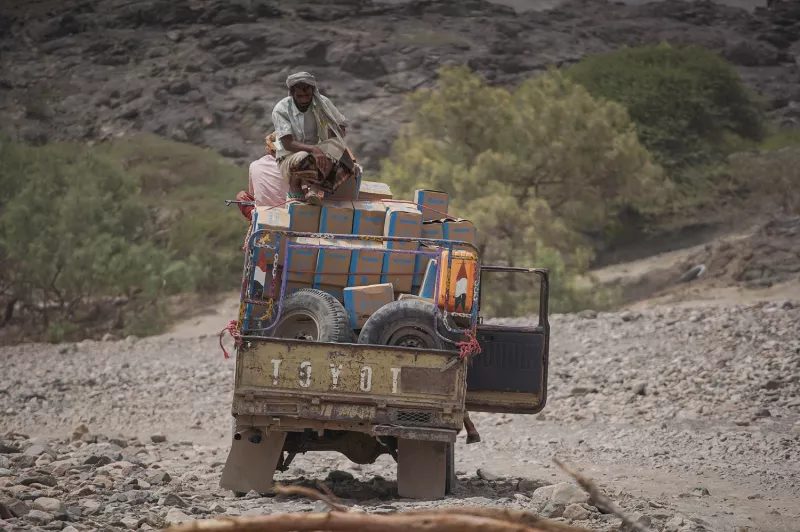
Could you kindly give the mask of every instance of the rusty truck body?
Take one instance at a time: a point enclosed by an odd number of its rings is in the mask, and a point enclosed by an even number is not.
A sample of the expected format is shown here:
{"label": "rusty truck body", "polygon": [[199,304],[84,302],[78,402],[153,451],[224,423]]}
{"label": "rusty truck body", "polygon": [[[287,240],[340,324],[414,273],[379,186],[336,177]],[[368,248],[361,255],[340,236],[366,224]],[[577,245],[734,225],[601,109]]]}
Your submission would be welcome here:
{"label": "rusty truck body", "polygon": [[[275,471],[284,471],[299,452],[337,451],[358,464],[373,463],[380,455],[389,454],[397,463],[397,488],[399,496],[417,498],[439,497],[451,492],[455,482],[455,442],[467,411],[528,414],[540,413],[546,402],[549,343],[548,304],[549,282],[547,269],[481,266],[477,248],[465,242],[417,239],[423,252],[438,258],[437,268],[450,268],[442,259],[442,252],[458,247],[474,251],[477,260],[472,312],[458,316],[441,309],[432,311],[434,341],[419,337],[423,328],[411,322],[405,329],[398,325],[397,337],[405,334],[410,340],[395,340],[392,346],[357,343],[354,336],[339,336],[340,342],[321,341],[306,329],[319,331],[323,314],[307,315],[293,307],[286,292],[289,263],[284,261],[281,280],[276,253],[272,279],[259,294],[254,292],[252,278],[259,248],[271,254],[285,237],[290,250],[298,237],[364,240],[361,236],[258,230],[248,240],[243,279],[232,410],[234,421],[230,450],[219,485],[238,493],[270,491]],[[500,273],[525,275],[531,282],[520,296],[539,300],[537,323],[518,327],[486,324],[480,312],[480,287],[483,276]],[[479,353],[462,357],[458,340],[468,334],[480,345]],[[367,237],[373,240],[404,240],[398,237]],[[266,320],[247,319],[257,314]]]}

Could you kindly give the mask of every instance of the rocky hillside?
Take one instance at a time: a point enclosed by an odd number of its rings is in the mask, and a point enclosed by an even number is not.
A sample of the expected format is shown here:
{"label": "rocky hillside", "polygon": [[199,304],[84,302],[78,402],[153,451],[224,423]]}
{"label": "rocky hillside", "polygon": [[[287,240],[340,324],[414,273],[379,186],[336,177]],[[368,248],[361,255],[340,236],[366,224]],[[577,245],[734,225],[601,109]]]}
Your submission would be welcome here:
{"label": "rocky hillside", "polygon": [[369,168],[387,153],[405,114],[403,94],[433,84],[438,66],[465,62],[496,84],[511,85],[552,65],[564,65],[591,54],[625,46],[663,41],[709,46],[736,64],[751,86],[766,97],[775,119],[785,125],[800,123],[800,2],[781,2],[776,8],[748,11],[704,1],[688,2],[677,0],[632,6],[600,0],[572,1],[546,11],[521,11],[480,0],[416,0],[391,4],[360,0],[331,0],[326,2],[259,0],[64,0],[42,0],[25,2],[4,2],[0,10],[0,129],[34,143],[63,139],[90,141],[144,131],[211,148],[241,163],[263,154],[263,135],[271,130],[271,106],[284,95],[286,74],[302,69],[312,70],[352,124],[353,148]]}

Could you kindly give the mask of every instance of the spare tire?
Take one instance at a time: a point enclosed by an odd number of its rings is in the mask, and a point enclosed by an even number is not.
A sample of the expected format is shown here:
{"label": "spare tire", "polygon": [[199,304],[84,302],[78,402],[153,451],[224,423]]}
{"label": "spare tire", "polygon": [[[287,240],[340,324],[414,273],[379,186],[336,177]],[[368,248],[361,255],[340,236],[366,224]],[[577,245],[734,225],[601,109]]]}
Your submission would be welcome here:
{"label": "spare tire", "polygon": [[356,343],[356,337],[349,323],[349,318],[343,306],[336,298],[325,292],[314,289],[301,289],[284,298],[280,316],[276,326],[269,331],[269,336],[273,338],[298,339],[320,342],[345,343]]}
{"label": "spare tire", "polygon": [[[421,299],[410,298],[395,301],[383,306],[370,316],[362,328],[358,338],[358,343],[363,344],[400,346],[423,349],[452,350],[458,350],[457,346],[444,340],[437,335],[434,329],[434,316],[435,308],[432,302]],[[451,333],[442,325],[440,315],[439,322],[439,332],[447,338],[457,342],[461,335]],[[456,328],[451,319],[448,324],[452,328]]]}

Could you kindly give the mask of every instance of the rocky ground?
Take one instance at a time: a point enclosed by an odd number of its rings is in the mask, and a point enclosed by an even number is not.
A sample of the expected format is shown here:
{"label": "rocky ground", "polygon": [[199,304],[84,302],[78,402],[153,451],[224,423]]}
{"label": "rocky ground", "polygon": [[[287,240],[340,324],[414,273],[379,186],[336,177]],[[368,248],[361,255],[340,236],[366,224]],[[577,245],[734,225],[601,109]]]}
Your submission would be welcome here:
{"label": "rocky ground", "polygon": [[[311,485],[322,479],[347,503],[369,512],[387,513],[440,505],[496,506],[528,510],[602,531],[620,530],[620,519],[599,512],[552,462],[554,456],[589,475],[630,514],[657,531],[797,531],[800,486],[800,303],[787,301],[756,304],[653,308],[640,312],[554,316],[548,404],[540,416],[472,414],[484,441],[467,447],[460,436],[456,467],[460,480],[456,494],[439,501],[410,501],[396,498],[395,465],[387,455],[368,467],[352,464],[340,455],[324,453],[299,456],[278,481]],[[205,337],[129,339],[117,342],[83,342],[73,345],[25,345],[1,349],[0,403],[0,530],[146,530],[189,519],[322,509],[318,503],[291,498],[250,496],[239,500],[217,486],[229,443],[229,404],[234,362],[223,358],[215,335]]]}
{"label": "rocky ground", "polygon": [[41,0],[25,2],[4,2],[0,8],[0,130],[36,144],[56,140],[96,141],[142,131],[211,148],[242,164],[264,154],[263,136],[271,130],[271,107],[284,96],[286,75],[301,69],[314,71],[326,92],[349,119],[352,148],[369,170],[387,154],[400,126],[407,118],[403,95],[418,88],[433,85],[439,66],[466,63],[492,83],[510,86],[551,66],[565,66],[583,57],[623,46],[662,42],[702,45],[719,52],[735,64],[748,84],[765,98],[775,123],[794,128],[800,123],[800,1],[781,0],[774,9],[751,10],[705,1],[622,2],[575,0],[567,2],[510,2],[516,6],[545,8],[520,10],[484,0],[405,0],[388,2],[361,0],[300,1],[254,0],[232,2],[217,0]]}

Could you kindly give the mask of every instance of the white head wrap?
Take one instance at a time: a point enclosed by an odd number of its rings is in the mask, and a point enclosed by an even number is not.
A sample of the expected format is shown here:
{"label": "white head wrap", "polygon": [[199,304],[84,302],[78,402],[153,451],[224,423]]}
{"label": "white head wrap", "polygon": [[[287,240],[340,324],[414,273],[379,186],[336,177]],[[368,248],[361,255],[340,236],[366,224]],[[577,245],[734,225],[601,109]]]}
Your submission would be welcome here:
{"label": "white head wrap", "polygon": [[287,77],[286,84],[289,89],[290,89],[295,85],[299,83],[304,83],[310,85],[316,89],[317,87],[316,81],[313,75],[307,72],[298,72]]}

